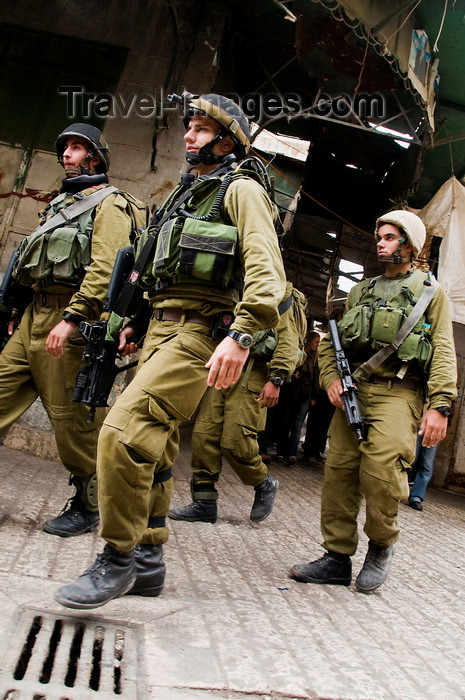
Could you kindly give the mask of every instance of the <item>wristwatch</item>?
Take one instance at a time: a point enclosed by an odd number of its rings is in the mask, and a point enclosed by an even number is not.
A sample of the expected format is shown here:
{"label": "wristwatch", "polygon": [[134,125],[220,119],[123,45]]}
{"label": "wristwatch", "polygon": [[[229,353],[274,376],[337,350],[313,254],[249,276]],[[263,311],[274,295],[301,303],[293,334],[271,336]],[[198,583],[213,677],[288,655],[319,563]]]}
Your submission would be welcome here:
{"label": "wristwatch", "polygon": [[271,376],[268,381],[269,381],[275,385],[276,386],[280,387],[283,385],[284,381],[284,379],[278,376]]}
{"label": "wristwatch", "polygon": [[241,333],[233,330],[229,330],[227,335],[233,338],[242,348],[247,349],[253,347],[254,341],[252,335],[245,333]]}
{"label": "wristwatch", "polygon": [[84,320],[84,317],[65,310],[62,315],[63,320],[73,323],[79,327],[80,323]]}
{"label": "wristwatch", "polygon": [[438,407],[435,407],[434,410],[436,410],[444,416],[446,417],[450,417],[451,413],[451,407],[449,406],[442,406]]}

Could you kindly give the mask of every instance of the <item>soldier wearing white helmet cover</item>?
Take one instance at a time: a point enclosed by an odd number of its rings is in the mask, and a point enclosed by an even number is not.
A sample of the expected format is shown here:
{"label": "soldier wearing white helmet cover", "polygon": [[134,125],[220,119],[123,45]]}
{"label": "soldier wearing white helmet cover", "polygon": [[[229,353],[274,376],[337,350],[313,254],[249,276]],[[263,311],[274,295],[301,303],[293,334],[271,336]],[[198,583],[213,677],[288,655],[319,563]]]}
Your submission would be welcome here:
{"label": "soldier wearing white helmet cover", "polygon": [[[341,397],[342,389],[332,346],[328,337],[322,340],[319,359],[320,381],[336,409],[329,431],[329,449],[326,461],[321,508],[321,526],[326,552],[323,557],[308,564],[297,564],[292,567],[291,576],[306,583],[327,583],[350,585],[352,576],[351,556],[356,552],[358,543],[357,520],[363,496],[366,502],[365,532],[369,539],[368,550],[364,564],[355,581],[356,588],[364,593],[376,590],[386,579],[399,535],[397,518],[399,502],[408,497],[408,472],[414,459],[417,432],[424,437],[422,443],[426,448],[435,445],[445,437],[451,405],[456,396],[456,361],[448,301],[445,291],[430,274],[413,268],[412,263],[423,247],[426,233],[422,220],[410,211],[396,210],[382,216],[376,221],[377,258],[385,267],[384,275],[362,281],[350,290],[344,315],[339,324],[342,343],[354,374],[361,411],[368,420],[366,439],[359,442],[345,419]],[[427,287],[435,293],[411,331],[395,351],[376,361],[375,356],[381,349],[390,347],[400,329]]]}

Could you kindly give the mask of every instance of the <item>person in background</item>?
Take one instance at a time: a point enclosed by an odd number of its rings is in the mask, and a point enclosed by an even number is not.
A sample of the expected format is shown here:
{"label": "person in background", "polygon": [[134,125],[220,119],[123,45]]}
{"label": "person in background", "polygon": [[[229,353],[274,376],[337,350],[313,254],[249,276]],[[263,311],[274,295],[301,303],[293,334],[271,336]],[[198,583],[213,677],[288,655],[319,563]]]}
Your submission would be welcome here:
{"label": "person in background", "polygon": [[[170,510],[169,518],[191,522],[199,521],[215,523],[217,518],[217,505],[218,493],[216,486],[222,470],[222,456],[226,459],[243,483],[254,487],[255,495],[250,517],[253,522],[259,522],[268,517],[272,510],[279,485],[278,480],[268,472],[267,468],[259,453],[257,434],[263,427],[266,419],[267,409],[274,407],[278,402],[281,387],[292,374],[300,356],[298,333],[291,304],[280,316],[279,322],[273,333],[274,349],[268,348],[268,339],[256,340],[239,381],[227,389],[219,390],[208,388],[202,400],[193,431],[191,465],[192,471],[191,490],[193,502],[187,506]],[[292,296],[292,283],[287,283],[284,303]]]}
{"label": "person in background", "polygon": [[302,365],[297,368],[293,375],[290,384],[284,385],[278,406],[278,419],[279,430],[276,450],[278,461],[285,462],[289,465],[295,464],[303,425],[310,406],[315,402],[318,391],[318,374],[317,353],[320,342],[320,334],[316,331],[311,331],[306,338],[305,349],[306,357]]}
{"label": "person in background", "polygon": [[413,484],[411,485],[409,498],[407,503],[413,509],[419,511],[423,511],[423,502],[425,498],[427,487],[433,475],[434,462],[438,446],[438,444],[430,447],[424,447],[422,444],[422,437],[420,434],[417,439],[416,457],[412,465],[413,479]]}

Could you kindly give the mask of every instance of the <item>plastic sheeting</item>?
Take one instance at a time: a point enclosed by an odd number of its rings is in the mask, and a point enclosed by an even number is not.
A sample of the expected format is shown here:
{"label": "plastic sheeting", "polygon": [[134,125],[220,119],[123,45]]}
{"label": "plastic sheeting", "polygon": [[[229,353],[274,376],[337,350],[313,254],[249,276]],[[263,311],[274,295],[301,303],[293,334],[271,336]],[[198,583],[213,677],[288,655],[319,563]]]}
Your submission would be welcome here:
{"label": "plastic sheeting", "polygon": [[426,206],[417,212],[425,224],[428,234],[443,238],[440,248],[440,254],[437,274],[438,280],[446,289],[451,305],[452,320],[458,323],[465,324],[465,188],[455,177],[451,177],[442,186]]}

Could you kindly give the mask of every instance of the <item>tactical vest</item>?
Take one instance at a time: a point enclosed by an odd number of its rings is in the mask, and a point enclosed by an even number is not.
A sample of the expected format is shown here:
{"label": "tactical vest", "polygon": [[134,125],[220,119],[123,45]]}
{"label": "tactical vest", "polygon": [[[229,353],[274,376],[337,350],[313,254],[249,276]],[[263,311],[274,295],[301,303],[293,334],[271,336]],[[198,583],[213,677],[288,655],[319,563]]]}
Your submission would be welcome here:
{"label": "tactical vest", "polygon": [[[56,284],[63,284],[78,288],[82,282],[91,260],[91,239],[97,205],[80,214],[78,218],[62,223],[58,223],[56,227],[43,233],[40,228],[22,241],[18,249],[18,257],[12,275],[23,285],[32,285],[41,280],[44,287]],[[58,212],[100,189],[93,187],[84,190],[74,195],[63,193],[54,198],[41,214],[41,225]],[[125,192],[116,192],[126,198],[127,209],[132,225],[132,235],[136,235],[145,228],[147,221],[147,207],[141,202]]]}
{"label": "tactical vest", "polygon": [[[161,288],[176,285],[199,285],[224,289],[240,286],[241,267],[238,255],[238,229],[225,219],[221,206],[217,206],[220,189],[223,185],[224,193],[231,181],[252,173],[239,170],[229,172],[219,177],[213,177],[197,182],[191,189],[191,196],[180,210],[158,230],[156,224],[148,228],[137,241],[136,258],[149,236],[156,235],[155,253],[142,274],[140,283],[143,289]],[[173,192],[160,210],[159,220],[171,206],[182,191],[180,186]]]}
{"label": "tactical vest", "polygon": [[[398,331],[414,307],[424,288],[424,283],[428,278],[428,274],[415,269],[409,277],[388,281],[389,298],[385,295],[386,277],[368,279],[355,290],[355,305],[345,313],[339,324],[342,344],[351,355],[364,354],[375,352],[393,342]],[[432,348],[430,338],[430,325],[426,322],[426,318],[423,314],[411,332],[399,347],[396,354],[398,359],[404,362],[415,360],[422,369],[426,369],[432,355]]]}

